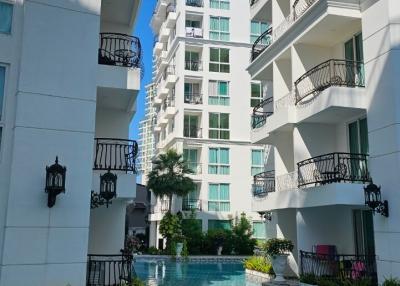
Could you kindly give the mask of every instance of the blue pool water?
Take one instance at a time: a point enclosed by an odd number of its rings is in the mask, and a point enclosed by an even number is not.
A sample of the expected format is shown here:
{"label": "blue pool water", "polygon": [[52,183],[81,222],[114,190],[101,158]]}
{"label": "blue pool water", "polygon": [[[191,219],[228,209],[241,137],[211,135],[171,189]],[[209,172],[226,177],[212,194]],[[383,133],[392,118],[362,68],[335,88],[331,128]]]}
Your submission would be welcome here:
{"label": "blue pool water", "polygon": [[220,286],[259,286],[262,284],[253,283],[246,280],[244,269],[242,263],[206,263],[188,262],[166,261],[137,260],[135,263],[135,269],[138,277],[147,283],[146,285],[153,286],[203,286],[207,285]]}

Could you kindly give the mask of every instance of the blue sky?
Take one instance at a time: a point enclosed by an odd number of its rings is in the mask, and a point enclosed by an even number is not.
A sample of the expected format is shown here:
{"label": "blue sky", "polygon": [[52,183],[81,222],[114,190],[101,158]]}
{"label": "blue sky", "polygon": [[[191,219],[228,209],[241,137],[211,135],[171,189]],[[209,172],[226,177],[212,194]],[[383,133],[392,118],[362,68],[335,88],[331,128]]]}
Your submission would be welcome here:
{"label": "blue sky", "polygon": [[145,73],[141,83],[141,89],[139,93],[137,100],[137,111],[130,126],[130,139],[138,139],[138,131],[139,121],[143,118],[144,114],[145,86],[146,85],[151,82],[152,76],[152,59],[153,41],[154,37],[151,29],[149,25],[151,18],[155,5],[156,0],[142,0],[141,5],[133,35],[138,36],[141,42],[143,54],[143,61],[145,68]]}

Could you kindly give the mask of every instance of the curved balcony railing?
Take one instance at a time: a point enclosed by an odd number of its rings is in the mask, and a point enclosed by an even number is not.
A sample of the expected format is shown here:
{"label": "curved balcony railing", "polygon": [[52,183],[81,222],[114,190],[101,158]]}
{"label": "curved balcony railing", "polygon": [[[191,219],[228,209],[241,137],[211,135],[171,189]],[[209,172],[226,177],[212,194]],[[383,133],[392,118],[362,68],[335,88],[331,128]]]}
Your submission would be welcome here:
{"label": "curved balcony railing", "polygon": [[87,262],[87,271],[86,286],[113,285],[118,286],[127,285],[131,283],[133,277],[132,277],[135,272],[133,266],[133,256],[131,255],[119,254],[121,255],[88,255]]}
{"label": "curved balcony railing", "polygon": [[275,171],[267,171],[255,175],[253,178],[253,196],[256,197],[261,197],[266,195],[271,192],[275,192]]}
{"label": "curved balcony railing", "polygon": [[375,255],[351,255],[329,254],[323,254],[311,252],[300,251],[300,270],[302,275],[313,275],[317,277],[324,277],[329,278],[335,281],[354,280],[359,280],[366,279],[372,281],[371,285],[377,285],[377,272],[376,259]]}
{"label": "curved balcony railing", "polygon": [[270,27],[257,38],[253,44],[251,52],[251,61],[254,61],[265,49],[271,45],[273,40],[272,35],[272,27]]}
{"label": "curved balcony railing", "polygon": [[340,153],[331,153],[304,160],[297,163],[298,171],[298,186],[302,187],[310,185],[322,185],[332,183],[344,182],[357,183],[367,183],[371,181],[368,169],[367,159],[368,155],[364,154]]}
{"label": "curved balcony railing", "polygon": [[331,59],[316,66],[307,72],[295,81],[296,104],[312,98],[312,96],[332,86],[357,87],[365,87],[364,74],[364,66],[362,62],[336,59]]}
{"label": "curved balcony railing", "polygon": [[265,125],[266,121],[267,118],[273,114],[273,97],[270,97],[263,100],[253,108],[252,121],[252,128],[254,129],[259,128]]}
{"label": "curved balcony railing", "polygon": [[203,102],[202,94],[201,93],[191,92],[185,92],[184,97],[184,103],[191,104],[202,104]]}
{"label": "curved balcony railing", "polygon": [[100,45],[98,53],[98,64],[120,66],[137,68],[141,68],[142,53],[140,40],[136,37],[124,34],[116,33],[100,33]]}
{"label": "curved balcony railing", "polygon": [[136,160],[138,153],[138,145],[136,141],[132,140],[121,139],[105,138],[95,138],[95,146],[94,170],[109,170],[131,172],[136,172]]}
{"label": "curved balcony railing", "polygon": [[187,60],[186,62],[185,60],[185,70],[196,71],[202,71],[203,67],[202,66],[202,62],[200,61]]}
{"label": "curved balcony railing", "polygon": [[182,202],[182,210],[185,211],[197,210],[201,211],[202,209],[202,207],[201,200],[191,199],[183,199]]}

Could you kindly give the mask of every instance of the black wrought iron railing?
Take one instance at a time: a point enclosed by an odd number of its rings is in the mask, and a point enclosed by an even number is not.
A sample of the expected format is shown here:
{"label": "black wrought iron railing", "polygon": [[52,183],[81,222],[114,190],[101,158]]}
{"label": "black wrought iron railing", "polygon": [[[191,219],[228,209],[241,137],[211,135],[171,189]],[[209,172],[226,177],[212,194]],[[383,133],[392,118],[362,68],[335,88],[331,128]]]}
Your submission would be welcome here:
{"label": "black wrought iron railing", "polygon": [[120,66],[137,68],[141,68],[142,53],[140,40],[136,37],[124,34],[116,33],[100,33],[100,44],[98,54],[98,62],[99,64]]}
{"label": "black wrought iron railing", "polygon": [[131,255],[119,254],[121,255],[88,255],[87,266],[87,273],[86,286],[119,286],[131,284],[132,278],[135,274],[132,262],[133,262],[133,256]]}
{"label": "black wrought iron railing", "polygon": [[184,103],[191,104],[202,104],[203,102],[202,94],[201,93],[191,92],[185,92],[184,97]]}
{"label": "black wrought iron railing", "polygon": [[300,270],[303,275],[309,274],[314,275],[317,277],[322,277],[329,278],[333,280],[341,280],[355,281],[363,279],[371,280],[372,285],[377,285],[377,274],[376,259],[375,255],[339,255],[337,254],[333,255],[319,254],[311,252],[300,251]]}
{"label": "black wrought iron railing", "polygon": [[109,170],[131,172],[136,172],[136,160],[138,153],[138,145],[136,141],[132,140],[123,139],[105,138],[95,138],[95,147],[94,170]]}
{"label": "black wrought iron railing", "polygon": [[202,71],[203,67],[202,66],[202,62],[200,61],[186,60],[185,63],[185,70],[198,71]]}
{"label": "black wrought iron railing", "polygon": [[202,132],[201,128],[199,128],[195,126],[184,126],[184,137],[193,138],[201,138],[202,136]]}
{"label": "black wrought iron railing", "polygon": [[188,6],[199,7],[203,7],[204,5],[203,0],[186,0],[186,5]]}
{"label": "black wrought iron railing", "polygon": [[268,171],[257,174],[253,177],[253,188],[252,186],[253,192],[253,196],[257,197],[264,196],[271,192],[275,192],[275,172],[273,169],[272,171]]}
{"label": "black wrought iron railing", "polygon": [[201,200],[191,199],[183,199],[182,202],[182,210],[184,211],[199,210],[199,212],[202,208]]}
{"label": "black wrought iron railing", "polygon": [[252,121],[252,128],[254,129],[262,127],[266,123],[266,119],[273,114],[273,97],[270,97],[263,100],[253,108]]}
{"label": "black wrought iron railing", "polygon": [[346,60],[331,59],[316,66],[307,72],[295,81],[296,104],[306,100],[316,94],[332,86],[359,87],[365,87],[364,72],[364,65],[362,62]]}
{"label": "black wrought iron railing", "polygon": [[249,0],[250,4],[250,6],[252,6],[256,4],[259,0]]}
{"label": "black wrought iron railing", "polygon": [[297,163],[298,173],[298,187],[301,187],[311,185],[322,185],[332,183],[344,182],[357,183],[367,183],[371,181],[368,169],[368,163],[367,161],[368,155],[364,154],[340,153],[330,153],[308,159],[307,159]]}
{"label": "black wrought iron railing", "polygon": [[270,27],[257,38],[253,44],[251,52],[251,61],[254,61],[265,49],[271,45],[273,40],[272,35],[272,27]]}

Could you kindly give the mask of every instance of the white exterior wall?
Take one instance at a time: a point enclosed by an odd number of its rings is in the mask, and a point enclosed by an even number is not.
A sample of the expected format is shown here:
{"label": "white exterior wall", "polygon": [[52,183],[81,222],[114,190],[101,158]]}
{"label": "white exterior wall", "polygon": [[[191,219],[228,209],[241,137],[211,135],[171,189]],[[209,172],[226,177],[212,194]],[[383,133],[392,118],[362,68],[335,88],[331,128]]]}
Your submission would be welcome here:
{"label": "white exterior wall", "polygon": [[[378,215],[374,215],[375,243],[378,267],[379,282],[383,283],[384,277],[400,277],[400,256],[397,245],[399,238],[399,210],[395,207],[400,201],[398,176],[399,156],[398,132],[397,128],[399,103],[397,97],[400,87],[397,80],[400,71],[398,67],[399,58],[398,49],[399,37],[398,22],[400,7],[397,0],[371,0],[361,1],[360,5],[353,1],[331,1],[319,0],[296,22],[288,27],[247,69],[254,80],[273,80],[274,100],[282,99],[300,76],[317,65],[329,59],[344,59],[344,43],[357,33],[362,32],[366,88],[353,88],[331,87],[323,91],[312,101],[302,106],[294,106],[294,102],[275,110],[275,114],[268,118],[265,126],[252,132],[252,141],[256,143],[270,143],[275,146],[275,169],[278,176],[295,168],[298,161],[332,152],[349,152],[348,123],[367,116],[369,136],[369,171],[374,183],[382,186],[382,198],[389,201],[389,218]],[[339,253],[355,253],[352,210],[357,209],[364,209],[363,185],[342,183],[273,193],[264,200],[253,201],[253,210],[273,210],[278,213],[287,208],[296,208],[297,249],[309,251],[314,244],[335,244]],[[291,1],[272,1],[272,22],[275,29],[287,14],[286,5]]]}
{"label": "white exterior wall", "polygon": [[[0,124],[3,128],[0,153],[0,286],[16,285],[48,286],[63,285],[84,285],[86,280],[86,265],[89,240],[90,192],[92,185],[93,152],[95,128],[103,129],[94,121],[96,117],[98,52],[101,1],[89,0],[80,1],[13,0],[5,2],[13,4],[12,34],[0,34],[0,65],[6,67],[6,83],[3,102],[4,110]],[[67,166],[66,181],[66,192],[59,195],[53,208],[47,208],[47,196],[44,191],[45,185],[45,167],[53,164],[57,155],[61,165]],[[123,224],[125,217],[113,216]],[[124,81],[119,78],[116,83]]]}
{"label": "white exterior wall", "polygon": [[[183,1],[177,1],[176,10],[177,15],[176,30],[176,35],[171,32],[168,48],[168,59],[170,63],[176,65],[175,103],[174,107],[175,113],[173,123],[174,127],[171,133],[172,118],[166,126],[160,124],[165,113],[161,109],[156,126],[160,126],[160,138],[165,137],[157,145],[158,152],[164,152],[170,148],[175,148],[179,152],[183,152],[183,148],[197,148],[202,171],[200,175],[192,175],[194,180],[200,184],[200,199],[202,203],[202,211],[197,212],[197,217],[203,220],[203,231],[208,230],[208,219],[218,219],[229,220],[243,211],[255,221],[259,221],[261,217],[256,213],[251,211],[251,187],[253,180],[251,173],[251,149],[264,149],[262,145],[252,146],[250,140],[250,120],[249,115],[252,109],[250,105],[250,78],[245,69],[248,64],[251,45],[250,40],[250,11],[248,3],[244,1],[230,1],[230,10],[210,9],[208,0],[203,2],[205,7],[201,8],[186,6]],[[230,183],[230,212],[208,212],[208,183]],[[209,147],[224,147],[230,149],[230,175],[216,175],[208,174],[208,151]],[[208,139],[209,112],[229,113],[230,139],[224,140]],[[220,80],[229,81],[229,88],[230,106],[208,105],[208,80]],[[209,22],[210,16],[222,16],[230,18],[230,42],[216,41],[209,40]],[[221,48],[228,48],[230,52],[230,73],[209,72],[209,57],[210,47]],[[185,38],[185,16],[194,14],[202,16],[204,38]],[[183,138],[184,114],[194,114],[199,115],[202,138]],[[185,80],[188,82],[201,81],[201,91],[203,98],[203,104],[184,104],[184,86]],[[185,70],[185,49],[200,50],[203,71],[193,71]],[[153,214],[149,216],[152,222],[150,238],[150,245],[157,245],[159,236],[155,229],[155,222],[162,218],[162,214]],[[153,82],[159,82],[162,74],[157,68]],[[180,210],[181,200],[177,198],[173,205],[176,211]],[[157,35],[159,26],[153,26]]]}

